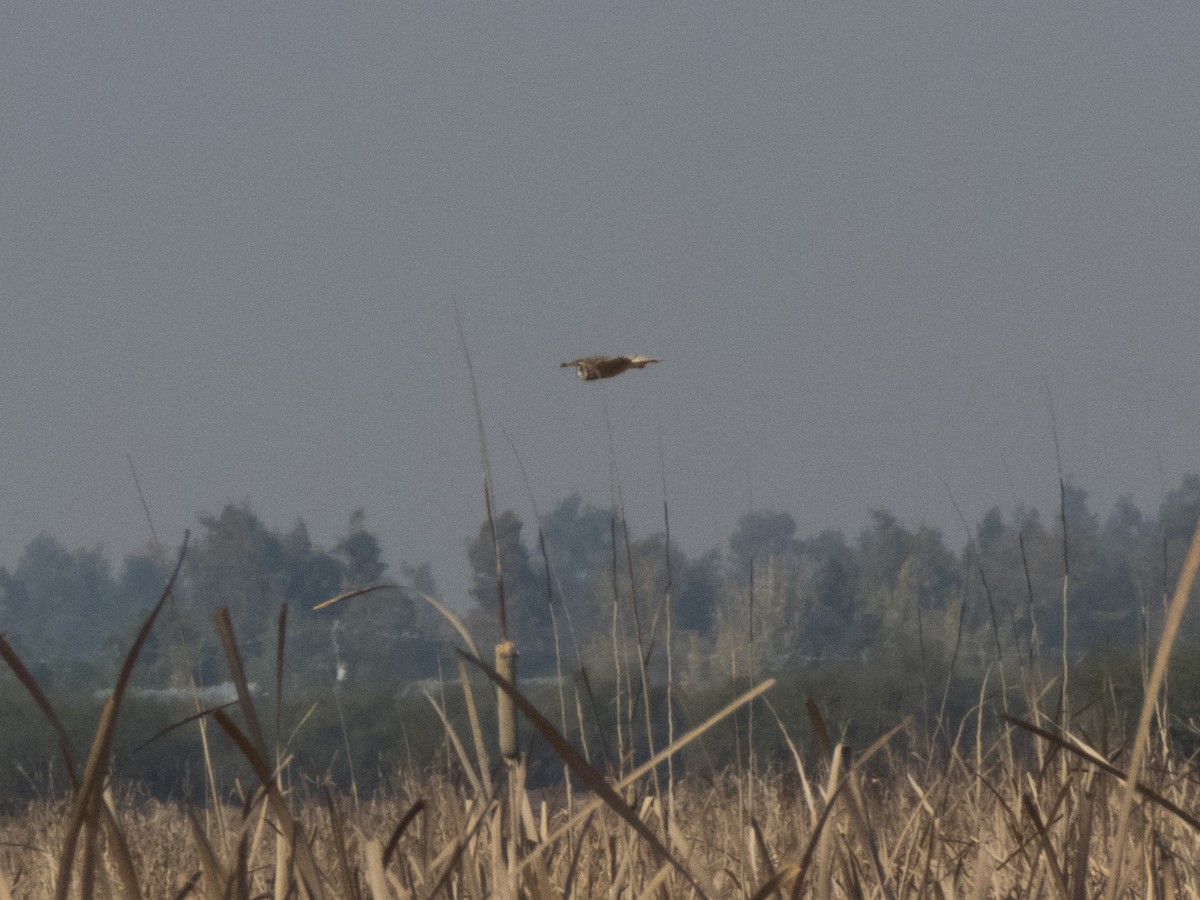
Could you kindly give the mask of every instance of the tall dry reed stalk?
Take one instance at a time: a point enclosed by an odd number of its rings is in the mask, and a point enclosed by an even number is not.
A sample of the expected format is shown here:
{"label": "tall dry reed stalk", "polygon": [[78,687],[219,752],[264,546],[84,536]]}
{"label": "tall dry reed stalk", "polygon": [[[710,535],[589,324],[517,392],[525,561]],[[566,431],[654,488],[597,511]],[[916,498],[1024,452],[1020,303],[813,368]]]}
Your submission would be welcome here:
{"label": "tall dry reed stalk", "polygon": [[[471,394],[482,463],[483,490],[486,516],[494,551],[496,588],[496,619],[499,641],[495,648],[496,667],[516,682],[518,653],[515,644],[510,641],[508,633],[502,555],[495,522],[493,488],[493,482],[477,382],[457,302],[452,296],[452,304],[459,337],[470,380]],[[520,755],[516,713],[512,704],[503,693],[498,693],[498,738],[502,756],[509,760],[516,760]]]}

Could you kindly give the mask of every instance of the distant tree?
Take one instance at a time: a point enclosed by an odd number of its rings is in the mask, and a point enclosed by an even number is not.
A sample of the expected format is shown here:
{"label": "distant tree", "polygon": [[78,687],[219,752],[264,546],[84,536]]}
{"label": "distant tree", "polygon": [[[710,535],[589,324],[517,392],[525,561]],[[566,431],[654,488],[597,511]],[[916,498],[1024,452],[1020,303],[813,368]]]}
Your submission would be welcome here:
{"label": "distant tree", "polygon": [[[456,640],[453,629],[436,610],[419,596],[412,599],[412,617],[409,627],[416,633],[432,640]],[[400,565],[401,583],[410,586],[412,590],[436,599],[441,596],[429,562],[414,564],[405,562]]]}
{"label": "distant tree", "polygon": [[567,602],[579,601],[590,595],[598,578],[607,576],[611,563],[611,510],[600,509],[584,504],[578,494],[573,494],[556,506],[543,520],[542,529],[557,589],[566,595]]}
{"label": "distant tree", "polygon": [[1144,517],[1130,495],[1122,494],[1118,498],[1104,525],[1103,534],[1106,543],[1112,546],[1125,548],[1131,550],[1135,549],[1144,537]]}
{"label": "distant tree", "polygon": [[[343,669],[351,684],[393,685],[411,679],[436,675],[438,657],[443,640],[440,619],[425,602],[406,589],[378,591],[358,598],[330,611],[340,617],[339,644]],[[350,519],[348,533],[336,546],[335,551],[345,563],[344,589],[350,590],[393,580],[384,576],[389,566],[383,561],[381,546],[376,536],[367,530],[363,510],[356,510]],[[417,566],[403,564],[400,568],[400,583],[408,582],[416,589],[436,596],[436,586],[428,562]]]}
{"label": "distant tree", "polygon": [[[1156,569],[1160,570],[1167,592],[1176,583],[1193,534],[1200,519],[1200,475],[1188,474],[1182,478],[1180,485],[1168,493],[1161,504],[1158,518],[1160,542],[1157,552]],[[1199,625],[1200,610],[1193,605],[1192,628]],[[1165,560],[1165,565],[1157,560]]]}
{"label": "distant tree", "polygon": [[811,630],[826,655],[842,657],[861,651],[864,643],[862,632],[856,622],[857,576],[851,560],[840,556],[830,556],[818,562],[813,578],[813,596]]}
{"label": "distant tree", "polygon": [[1161,579],[1161,542],[1156,539],[1157,527],[1147,521],[1130,496],[1124,494],[1119,496],[1109,514],[1099,535],[1100,555],[1103,569],[1097,580],[1103,580],[1105,639],[1120,637],[1114,643],[1130,647],[1135,643],[1131,632],[1137,631],[1142,613],[1151,598],[1156,597]]}
{"label": "distant tree", "polygon": [[1067,521],[1068,534],[1079,532],[1089,534],[1099,531],[1099,517],[1091,508],[1089,504],[1089,492],[1074,483],[1069,481],[1064,485],[1063,504]]}
{"label": "distant tree", "polygon": [[840,530],[827,530],[801,543],[801,552],[813,568],[813,599],[810,612],[812,637],[829,655],[843,656],[863,650],[864,633],[860,617],[865,611],[861,603],[861,583],[859,560]]}
{"label": "distant tree", "polygon": [[[532,565],[529,552],[521,538],[523,523],[512,510],[501,513],[495,520],[496,534],[500,549],[508,636],[517,643],[523,672],[530,673],[544,669],[552,658],[553,639],[546,611],[544,575],[536,572]],[[484,641],[494,641],[497,636],[497,586],[495,550],[490,527],[486,521],[481,524],[477,537],[468,544],[468,557],[472,573],[471,595],[477,605],[470,615],[470,621]]]}
{"label": "distant tree", "polygon": [[334,596],[342,590],[346,580],[346,572],[342,560],[313,546],[307,528],[303,520],[297,519],[291,531],[284,536],[282,541],[283,563],[287,576],[284,594],[286,602],[296,607],[307,608]]}
{"label": "distant tree", "polygon": [[[1102,532],[1099,516],[1090,508],[1088,491],[1068,482],[1065,492],[1070,575],[1069,588],[1071,650],[1077,657],[1099,642],[1130,646],[1136,644],[1138,601],[1129,551],[1136,551],[1136,547],[1127,547],[1116,531]],[[1118,530],[1130,528],[1132,522],[1140,520],[1140,514],[1127,497],[1119,501],[1110,520]]]}
{"label": "distant tree", "polygon": [[[973,599],[986,604],[987,598],[982,581],[976,579],[977,572],[982,570],[995,610],[1004,654],[1015,652],[1028,656],[1033,630],[1028,597],[1028,586],[1025,580],[1020,548],[1021,532],[1006,520],[999,507],[993,506],[985,514],[976,528],[974,555],[964,554],[963,561],[968,582],[975,592]],[[1031,543],[1042,533],[1035,509],[1031,518],[1027,510],[1019,510],[1013,517],[1014,522],[1024,520],[1033,524],[1027,527]],[[994,637],[986,636],[985,643],[990,653],[994,645]],[[985,628],[991,628],[990,609]]]}
{"label": "distant tree", "polygon": [[[911,639],[913,620],[918,616],[925,652],[948,656],[957,635],[961,603],[954,603],[961,598],[962,571],[956,555],[945,547],[940,531],[923,525],[913,534],[908,554],[898,574],[896,595],[899,607],[911,609],[908,633]],[[987,619],[984,628],[992,628],[992,610],[985,597],[976,612],[977,620]],[[998,609],[996,613],[1000,625],[1005,621]],[[999,606],[994,596],[991,606]]]}
{"label": "distant tree", "polygon": [[110,564],[101,549],[68,551],[57,539],[41,534],[25,547],[12,574],[5,577],[5,592],[9,618],[2,626],[42,654],[74,656],[91,661],[99,659],[104,649],[103,638],[117,630],[117,587],[112,577]]}
{"label": "distant tree", "polygon": [[677,627],[692,631],[702,636],[711,635],[715,612],[720,601],[721,587],[721,552],[715,548],[692,562],[675,575],[677,582],[677,599],[675,607],[675,619]]}
{"label": "distant tree", "polygon": [[400,569],[402,575],[412,588],[423,593],[436,597],[438,593],[438,589],[432,571],[431,563],[425,562],[416,565],[405,562],[401,564]]}
{"label": "distant tree", "polygon": [[737,529],[728,541],[736,575],[739,579],[748,577],[751,560],[764,561],[772,557],[785,555],[797,549],[795,538],[796,522],[790,514],[766,510],[747,513],[740,518]]}
{"label": "distant tree", "polygon": [[625,618],[630,636],[636,636],[633,601],[637,601],[637,614],[641,623],[643,646],[649,648],[653,637],[653,660],[657,666],[666,661],[662,651],[665,632],[665,603],[669,596],[673,606],[673,613],[679,609],[679,584],[675,580],[688,570],[689,563],[685,554],[675,544],[669,547],[672,589],[669,595],[667,591],[668,579],[667,552],[664,535],[656,534],[644,539],[630,540],[628,559],[622,554],[622,564],[618,574],[622,600],[625,604]]}
{"label": "distant tree", "polygon": [[916,630],[915,610],[903,606],[897,601],[896,592],[902,567],[911,550],[913,534],[902,526],[894,515],[882,508],[871,511],[871,526],[860,532],[857,549],[861,575],[862,607],[860,622],[868,646],[880,646],[881,641],[891,644],[910,644]]}
{"label": "distant tree", "polygon": [[814,537],[802,541],[799,546],[800,552],[817,563],[832,559],[837,559],[843,562],[847,562],[853,554],[853,550],[848,544],[842,531],[834,529],[826,529]]}
{"label": "distant tree", "polygon": [[[778,554],[762,557],[744,557],[748,577],[730,583],[725,592],[724,603],[719,615],[715,645],[719,671],[748,674],[752,662],[757,674],[780,671],[803,653],[801,624],[808,597],[806,567],[796,554]],[[749,566],[753,564],[753,579],[749,578]]]}
{"label": "distant tree", "polygon": [[[1068,560],[1070,565],[1069,602],[1071,652],[1077,656],[1100,641],[1125,646],[1136,640],[1138,609],[1145,592],[1138,569],[1151,541],[1147,524],[1129,496],[1119,498],[1104,524],[1090,506],[1088,492],[1074,483],[1065,485]],[[1009,525],[996,507],[987,512],[976,530],[976,550],[1000,617],[1009,619],[1008,633],[1015,622],[1022,653],[1027,653],[1034,634],[1029,595],[1033,595],[1032,615],[1036,618],[1040,652],[1062,646],[1062,614],[1063,536],[1059,527],[1046,528],[1036,508],[1018,507]]]}
{"label": "distant tree", "polygon": [[1183,477],[1180,486],[1168,493],[1161,506],[1159,516],[1160,525],[1168,541],[1187,544],[1195,530],[1197,521],[1200,516],[1200,475],[1188,474]]}
{"label": "distant tree", "polygon": [[[124,556],[115,588],[116,608],[111,633],[105,642],[106,674],[114,675],[120,662],[151,609],[162,595],[168,574],[154,549]],[[153,679],[169,677],[171,666],[170,646],[178,637],[178,620],[172,615],[151,631],[139,657],[139,676]]]}
{"label": "distant tree", "polygon": [[345,567],[345,583],[348,589],[367,586],[378,581],[386,570],[387,566],[383,561],[381,548],[377,538],[365,528],[365,512],[359,508],[350,517],[348,533],[335,547],[335,553],[343,559]]}
{"label": "distant tree", "polygon": [[168,574],[159,561],[147,553],[127,555],[123,560],[120,574],[116,586],[121,606],[146,613],[162,594]]}
{"label": "distant tree", "polygon": [[859,552],[867,590],[889,592],[894,590],[902,566],[911,551],[913,534],[899,523],[898,519],[887,509],[876,509],[871,511],[871,525],[859,534]]}
{"label": "distant tree", "polygon": [[980,558],[987,560],[996,558],[1004,553],[1010,537],[1010,528],[1006,525],[1002,512],[998,506],[992,506],[985,514],[976,529],[976,548]]}
{"label": "distant tree", "polygon": [[273,628],[279,605],[285,601],[289,578],[283,542],[278,533],[267,530],[248,503],[226,505],[219,515],[202,514],[198,517],[201,528],[186,559],[192,605],[197,615],[194,624],[207,651],[202,657],[203,679],[220,679],[225,675],[224,661],[214,640],[210,638],[212,617],[219,606],[228,608],[243,653],[248,657],[262,657],[267,637]]}

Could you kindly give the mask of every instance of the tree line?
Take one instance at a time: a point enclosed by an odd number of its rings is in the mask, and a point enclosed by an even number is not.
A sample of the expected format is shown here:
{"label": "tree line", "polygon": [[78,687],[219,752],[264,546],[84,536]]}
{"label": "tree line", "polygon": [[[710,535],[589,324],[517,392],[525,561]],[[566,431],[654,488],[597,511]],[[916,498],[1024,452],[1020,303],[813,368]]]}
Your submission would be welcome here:
{"label": "tree line", "polygon": [[[987,663],[998,657],[1030,659],[1060,654],[1064,643],[1063,578],[1067,577],[1066,645],[1074,659],[1099,645],[1129,649],[1155,630],[1200,512],[1200,476],[1186,475],[1150,517],[1122,496],[1104,516],[1093,510],[1083,487],[1065,484],[1062,509],[1047,515],[1030,506],[989,510],[954,549],[936,528],[907,525],[887,510],[876,509],[856,536],[832,529],[801,537],[792,514],[772,509],[746,513],[725,545],[691,557],[659,531],[638,537],[615,512],[569,496],[539,522],[526,523],[510,510],[487,523],[465,544],[472,575],[466,624],[482,647],[494,640],[497,585],[494,546],[500,548],[510,635],[517,641],[526,677],[584,668],[603,677],[639,633],[643,645],[665,648],[668,632],[677,678],[703,683],[750,666],[777,673],[831,662],[960,659]],[[284,663],[291,689],[328,688],[331,682],[383,686],[434,675],[456,637],[420,594],[439,596],[429,563],[389,565],[361,510],[349,517],[345,534],[330,548],[314,545],[302,520],[287,529],[269,527],[244,502],[199,517],[175,599],[144,652],[139,681],[150,686],[216,683],[224,679],[224,662],[211,621],[217,607],[228,607],[253,680],[273,681],[280,606],[289,607]],[[100,548],[70,550],[50,535],[30,541],[11,570],[0,567],[0,627],[45,686],[68,689],[103,686],[115,670],[132,633],[159,595],[170,560],[153,545],[114,564]],[[312,605],[343,592],[385,581],[401,586],[314,614]]]}
{"label": "tree line", "polygon": [[[302,519],[286,530],[267,527],[248,503],[226,505],[218,515],[200,514],[171,603],[161,616],[140,659],[139,682],[156,687],[220,683],[225,677],[225,661],[212,623],[219,607],[227,607],[251,677],[264,686],[273,680],[281,606],[287,605],[285,663],[294,686],[327,685],[340,668],[364,678],[391,676],[391,671],[380,668],[389,658],[400,661],[399,675],[412,674],[403,662],[437,655],[437,638],[407,592],[382,592],[370,608],[348,605],[331,616],[312,612],[313,605],[345,591],[373,584],[391,575],[377,536],[367,528],[363,510],[352,513],[345,534],[329,549],[314,544]],[[119,666],[130,640],[162,592],[174,550],[152,545],[125,557],[116,568],[100,548],[70,551],[53,536],[42,534],[27,544],[12,571],[0,566],[0,628],[44,686],[75,690],[105,686]],[[430,565],[400,565],[395,575],[406,584],[436,594]]]}

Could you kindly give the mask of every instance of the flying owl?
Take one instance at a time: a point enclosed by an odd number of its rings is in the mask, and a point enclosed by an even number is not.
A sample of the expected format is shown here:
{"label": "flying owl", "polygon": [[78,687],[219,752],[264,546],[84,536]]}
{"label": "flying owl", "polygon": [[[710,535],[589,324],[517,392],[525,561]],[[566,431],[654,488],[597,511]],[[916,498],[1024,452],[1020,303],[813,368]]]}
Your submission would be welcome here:
{"label": "flying owl", "polygon": [[660,362],[660,360],[644,356],[590,356],[568,362],[564,362],[559,366],[565,368],[576,367],[579,377],[585,381],[610,378],[620,374],[632,368],[642,369],[651,364]]}

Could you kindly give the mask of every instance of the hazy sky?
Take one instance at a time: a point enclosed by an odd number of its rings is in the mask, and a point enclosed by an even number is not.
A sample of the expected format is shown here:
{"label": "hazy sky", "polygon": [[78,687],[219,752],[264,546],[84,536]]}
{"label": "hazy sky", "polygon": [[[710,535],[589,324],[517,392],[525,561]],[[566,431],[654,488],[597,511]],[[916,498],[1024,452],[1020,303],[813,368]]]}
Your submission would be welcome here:
{"label": "hazy sky", "polygon": [[[973,523],[989,505],[1025,501],[1054,510],[1056,472],[1044,378],[1056,403],[1065,468],[1104,513],[1122,491],[1152,512],[1183,472],[1197,470],[1200,315],[1200,5],[847,3],[339,5],[295,3],[90,5],[83,9],[5,2],[0,47],[0,561],[8,566],[40,531],[120,558],[148,537],[125,455],[135,459],[159,531],[174,544],[198,512],[245,499],[275,528],[303,517],[318,544],[332,544],[361,505],[392,562],[429,560],[448,594],[466,590],[464,542],[482,519],[479,458],[467,375],[451,310],[457,297],[478,376],[500,505],[533,516],[502,426],[518,449],[543,513],[575,489],[597,506],[609,502],[608,414],[632,530],[659,530],[664,462],[674,535],[694,554],[724,541],[750,504],[792,512],[804,534],[833,525],[854,534],[877,505],[963,541],[943,480]],[[608,382],[583,383],[557,363],[588,353],[648,353],[664,363]]]}

